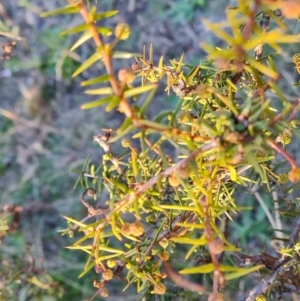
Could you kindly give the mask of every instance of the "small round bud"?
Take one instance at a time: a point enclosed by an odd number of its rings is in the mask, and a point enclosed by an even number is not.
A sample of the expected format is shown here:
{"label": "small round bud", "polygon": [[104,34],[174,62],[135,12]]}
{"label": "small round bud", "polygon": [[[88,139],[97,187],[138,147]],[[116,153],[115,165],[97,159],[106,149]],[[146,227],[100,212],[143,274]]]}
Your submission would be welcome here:
{"label": "small round bud", "polygon": [[116,27],[114,32],[116,37],[121,40],[125,40],[129,38],[130,34],[130,28],[128,24],[124,23],[119,23]]}
{"label": "small round bud", "polygon": [[129,139],[123,139],[121,143],[124,148],[127,148],[131,146],[131,143]]}
{"label": "small round bud", "polygon": [[103,271],[102,276],[104,280],[110,280],[112,279],[114,275],[113,276],[113,271],[109,269],[105,269],[107,270]]}
{"label": "small round bud", "polygon": [[99,291],[100,296],[105,298],[106,297],[109,295],[109,292],[105,287],[103,288]]}
{"label": "small round bud", "polygon": [[163,295],[166,291],[166,287],[163,283],[159,283],[155,285],[154,288],[154,293],[159,295]]}
{"label": "small round bud", "polygon": [[163,261],[168,261],[170,257],[170,256],[169,252],[165,251],[161,252],[163,253],[158,254],[159,258]]}
{"label": "small round bud", "polygon": [[189,166],[187,165],[182,166],[179,170],[178,168],[178,174],[180,178],[185,179],[189,178],[190,170]]}
{"label": "small round bud", "polygon": [[286,184],[289,180],[289,178],[287,174],[283,173],[284,174],[279,174],[278,177],[278,183],[281,184]]}
{"label": "small round bud", "polygon": [[292,138],[292,135],[290,131],[286,131],[284,132],[276,139],[277,141],[283,143],[281,144],[287,145],[291,142]]}
{"label": "small round bud", "polygon": [[219,239],[214,239],[213,241],[209,242],[209,251],[213,254],[217,254],[215,255],[222,253],[224,250],[224,245],[223,241],[222,241]]}
{"label": "small round bud", "polygon": [[116,264],[116,261],[114,259],[111,259],[107,260],[107,265],[109,268],[113,268]]}

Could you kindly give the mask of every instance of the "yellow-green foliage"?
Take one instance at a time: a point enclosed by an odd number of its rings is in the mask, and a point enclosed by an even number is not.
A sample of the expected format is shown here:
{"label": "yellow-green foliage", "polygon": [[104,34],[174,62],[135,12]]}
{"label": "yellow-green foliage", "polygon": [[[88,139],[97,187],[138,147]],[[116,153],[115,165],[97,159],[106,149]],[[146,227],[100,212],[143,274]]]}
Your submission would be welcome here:
{"label": "yellow-green foliage", "polygon": [[[156,294],[164,294],[167,290],[168,278],[185,289],[203,293],[211,291],[208,300],[223,300],[224,295],[218,292],[218,288],[223,289],[226,297],[226,282],[261,269],[267,264],[263,261],[254,263],[251,268],[243,268],[229,261],[224,262],[220,254],[239,254],[240,250],[230,239],[226,229],[238,215],[251,208],[242,206],[233,196],[237,187],[244,187],[244,196],[253,187],[263,186],[270,191],[281,190],[287,195],[295,189],[291,182],[298,182],[300,178],[299,168],[290,154],[285,150],[285,146],[299,136],[299,131],[294,126],[299,98],[287,99],[279,84],[281,79],[276,63],[281,60],[284,44],[299,43],[299,35],[291,33],[276,9],[288,9],[283,6],[274,7],[273,1],[238,1],[237,7],[227,9],[227,20],[215,24],[204,19],[205,26],[226,43],[225,48],[217,48],[203,42],[200,46],[209,54],[193,66],[186,63],[183,55],[177,60],[166,61],[163,56],[155,63],[153,46],[145,47],[142,54],[121,52],[117,50],[118,43],[130,36],[130,27],[123,23],[111,28],[101,27],[101,20],[115,15],[118,11],[98,12],[80,0],[71,2],[68,6],[42,15],[47,16],[59,14],[82,14],[84,23],[67,30],[62,34],[82,34],[71,48],[72,51],[90,39],[94,39],[95,51],[74,73],[75,77],[98,61],[103,63],[108,73],[82,82],[84,87],[102,83],[104,87],[87,89],[85,93],[98,96],[94,101],[82,105],[82,109],[98,108],[105,105],[105,111],[118,110],[124,114],[124,122],[119,128],[96,133],[94,139],[104,151],[101,166],[94,166],[88,157],[76,184],[81,184],[86,189],[82,196],[83,205],[87,207],[89,217],[97,216],[97,221],[80,221],[66,216],[69,226],[63,233],[73,235],[77,230],[82,237],[68,248],[84,251],[89,256],[81,277],[94,268],[101,276],[100,281],[93,283],[102,297],[109,293],[105,285],[115,277],[125,280],[125,288],[135,284],[139,293],[147,289]],[[157,85],[164,77],[167,81],[166,94],[175,93],[178,97],[178,103],[175,109],[160,112],[150,120],[146,116],[155,94]],[[180,274],[212,274],[213,287],[205,287],[183,278],[167,262],[189,260],[201,251],[209,259],[203,264],[192,266],[187,262]],[[135,58],[135,63],[128,63],[128,69],[113,70],[113,60]],[[96,200],[101,194],[108,195],[104,204],[96,209],[85,198],[92,197]],[[277,154],[287,163],[285,173],[277,173]],[[281,252],[294,259],[298,251],[290,246]],[[117,144],[121,149],[117,152],[112,152],[111,144]],[[294,62],[299,70],[298,57],[295,53]],[[109,42],[104,42],[103,35],[112,37]],[[294,204],[294,214],[299,211],[298,205]],[[267,290],[258,292],[253,298],[260,296]],[[184,245],[185,255],[178,251]],[[278,101],[282,110],[278,113]]]}

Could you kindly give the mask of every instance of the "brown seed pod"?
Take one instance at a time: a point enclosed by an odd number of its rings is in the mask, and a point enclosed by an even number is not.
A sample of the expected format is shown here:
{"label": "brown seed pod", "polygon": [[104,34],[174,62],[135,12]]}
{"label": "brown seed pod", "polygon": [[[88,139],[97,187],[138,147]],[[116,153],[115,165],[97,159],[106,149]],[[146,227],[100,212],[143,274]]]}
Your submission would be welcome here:
{"label": "brown seed pod", "polygon": [[154,290],[155,294],[162,295],[166,292],[166,287],[163,283],[159,283],[154,286]]}
{"label": "brown seed pod", "polygon": [[161,252],[163,253],[158,254],[159,258],[163,261],[168,261],[170,257],[170,256],[169,252],[165,251]]}
{"label": "brown seed pod", "polygon": [[168,181],[170,185],[170,186],[174,187],[178,187],[180,184],[180,182],[177,178],[175,174],[174,174],[170,176],[169,175]]}
{"label": "brown seed pod", "polygon": [[104,280],[108,280],[107,281],[112,279],[114,275],[113,276],[113,271],[109,269],[105,269],[107,270],[103,271],[102,276]]}

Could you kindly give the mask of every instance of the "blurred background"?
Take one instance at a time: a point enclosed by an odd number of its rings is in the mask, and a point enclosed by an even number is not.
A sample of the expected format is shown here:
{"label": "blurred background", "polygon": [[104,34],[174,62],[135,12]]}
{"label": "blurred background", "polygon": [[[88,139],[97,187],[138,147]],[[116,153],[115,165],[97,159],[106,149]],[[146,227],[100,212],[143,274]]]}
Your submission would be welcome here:
{"label": "blurred background", "polygon": [[[87,215],[80,201],[82,189],[73,190],[77,176],[69,169],[81,169],[88,154],[96,164],[101,161],[102,150],[92,140],[93,135],[100,133],[102,128],[115,128],[122,122],[122,116],[116,112],[103,112],[100,107],[93,110],[80,110],[80,105],[94,99],[82,93],[80,81],[104,73],[103,65],[97,64],[74,79],[70,76],[94,51],[92,41],[72,52],[68,51],[78,36],[61,36],[60,31],[82,23],[80,16],[63,16],[40,18],[40,13],[66,5],[67,1],[59,0],[46,1],[38,0],[2,0],[0,4],[0,54],[3,58],[0,62],[0,203],[2,210],[1,220],[8,218],[16,224],[15,230],[5,237],[0,229],[1,250],[0,257],[0,300],[41,300],[45,301],[64,300],[83,300],[91,297],[95,291],[92,286],[93,272],[81,279],[76,279],[83,268],[86,258],[85,254],[64,249],[74,241],[57,233],[67,226],[61,215],[65,215],[80,219]],[[112,18],[102,20],[102,25],[114,28],[120,21],[131,25],[131,37],[118,45],[118,49],[140,53],[144,45],[153,44],[156,59],[163,55],[168,59],[179,58],[184,51],[187,64],[198,64],[205,55],[198,43],[203,40],[217,47],[221,43],[206,30],[201,22],[202,18],[218,21],[225,17],[225,6],[234,5],[235,1],[220,0],[216,1],[200,0],[179,1],[173,0],[97,0],[98,11],[119,10],[119,14]],[[270,233],[270,227],[263,211],[254,212],[245,215],[243,220],[237,220],[233,230],[241,240],[248,243],[251,251],[259,242],[262,246],[265,239]],[[295,95],[297,87],[290,86],[299,79],[291,59],[292,55],[298,51],[295,45],[287,45],[281,60],[281,73],[284,79],[281,83],[287,95]],[[179,100],[175,95],[167,96],[162,83],[154,101],[161,109],[174,107]],[[128,300],[141,300],[131,291],[121,294],[123,284],[116,280],[107,300]],[[115,61],[116,70],[130,66],[134,61]],[[8,58],[3,46],[16,41]],[[261,229],[259,237],[252,237],[250,229],[255,226]],[[290,29],[293,33],[299,31],[299,23],[293,22]],[[265,202],[270,205],[271,201],[266,195]],[[296,154],[297,144],[291,150]],[[154,104],[152,114],[157,113]]]}

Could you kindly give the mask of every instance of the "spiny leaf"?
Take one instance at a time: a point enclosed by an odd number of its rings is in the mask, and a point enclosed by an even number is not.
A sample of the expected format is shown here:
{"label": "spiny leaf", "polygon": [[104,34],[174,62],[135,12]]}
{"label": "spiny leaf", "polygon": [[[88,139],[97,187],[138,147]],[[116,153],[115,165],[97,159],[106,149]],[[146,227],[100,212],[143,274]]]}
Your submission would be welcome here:
{"label": "spiny leaf", "polygon": [[114,97],[107,106],[105,110],[107,111],[105,112],[108,112],[112,110],[119,105],[120,101],[120,98],[116,97]]}
{"label": "spiny leaf", "polygon": [[99,60],[101,59],[101,57],[100,53],[97,52],[92,55],[72,74],[72,77],[74,77],[78,75],[84,71]]}
{"label": "spiny leaf", "polygon": [[135,53],[120,51],[115,51],[112,55],[113,58],[118,59],[127,59],[136,57],[140,57],[142,55],[139,53]]}
{"label": "spiny leaf", "polygon": [[264,265],[258,265],[253,267],[252,267],[248,269],[244,269],[237,272],[230,273],[225,275],[225,279],[228,280],[230,280],[241,277],[248,274],[252,273],[259,270],[260,269],[264,267]]}
{"label": "spiny leaf", "polygon": [[206,245],[207,243],[207,238],[204,236],[200,237],[202,238],[197,239],[182,237],[174,237],[170,239],[172,241],[183,244],[187,244],[200,245]]}
{"label": "spiny leaf", "polygon": [[40,14],[40,17],[46,17],[53,16],[61,14],[75,14],[79,12],[80,10],[81,9],[77,6],[72,5],[68,5],[68,6],[47,12]]}
{"label": "spiny leaf", "polygon": [[151,84],[153,85],[149,85],[141,87],[133,88],[128,90],[124,92],[124,97],[127,98],[144,93],[157,87],[157,85],[155,84]]}
{"label": "spiny leaf", "polygon": [[94,20],[98,20],[111,17],[119,13],[119,11],[117,10],[113,10],[111,11],[104,12],[98,13],[97,12],[94,16]]}
{"label": "spiny leaf", "polygon": [[[89,25],[84,23],[85,24],[82,24],[64,31],[61,32],[61,35],[68,35],[78,33],[80,32],[89,30]],[[112,30],[110,28],[106,27],[97,27],[97,32],[102,34],[108,36],[112,34]]]}
{"label": "spiny leaf", "polygon": [[81,105],[81,109],[90,109],[95,107],[100,106],[111,101],[115,98],[113,95],[110,95],[101,99],[96,100],[85,104]]}
{"label": "spiny leaf", "polygon": [[70,49],[70,51],[73,51],[92,37],[92,32],[90,31],[88,31],[84,33],[77,41]]}
{"label": "spiny leaf", "polygon": [[90,89],[85,91],[84,93],[90,95],[95,95],[112,94],[113,92],[113,91],[111,87],[102,87],[104,88]]}
{"label": "spiny leaf", "polygon": [[109,75],[102,75],[97,77],[96,77],[89,80],[83,81],[81,82],[81,86],[87,86],[109,81]]}
{"label": "spiny leaf", "polygon": [[191,268],[184,269],[179,271],[179,274],[195,274],[212,273],[210,272],[214,271],[214,267],[213,263],[208,263],[210,264],[207,264]]}
{"label": "spiny leaf", "polygon": [[147,120],[141,120],[138,122],[142,125],[144,125],[150,128],[157,130],[170,130],[171,128],[171,127],[157,123]]}

